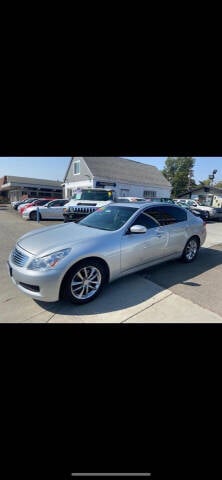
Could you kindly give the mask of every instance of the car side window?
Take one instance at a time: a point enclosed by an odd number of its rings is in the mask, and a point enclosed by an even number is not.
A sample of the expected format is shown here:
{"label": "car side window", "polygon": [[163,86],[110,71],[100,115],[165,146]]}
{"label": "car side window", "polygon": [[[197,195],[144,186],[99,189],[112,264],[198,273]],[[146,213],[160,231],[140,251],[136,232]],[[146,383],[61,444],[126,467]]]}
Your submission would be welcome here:
{"label": "car side window", "polygon": [[169,225],[172,224],[187,220],[187,215],[186,210],[175,206],[169,206],[171,205],[167,206],[161,206],[149,209],[149,214],[160,223],[161,226]]}
{"label": "car side window", "polygon": [[160,226],[159,225],[159,223],[150,216],[150,211],[147,209],[138,216],[131,226],[136,225],[140,225],[145,227],[148,229],[149,229]]}

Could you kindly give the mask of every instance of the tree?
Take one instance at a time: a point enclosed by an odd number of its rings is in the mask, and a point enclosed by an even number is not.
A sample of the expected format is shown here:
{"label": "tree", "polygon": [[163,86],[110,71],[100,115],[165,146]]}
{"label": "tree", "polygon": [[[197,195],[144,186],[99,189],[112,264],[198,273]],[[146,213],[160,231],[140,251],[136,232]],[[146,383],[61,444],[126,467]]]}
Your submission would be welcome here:
{"label": "tree", "polygon": [[200,187],[201,185],[204,186],[210,186],[211,181],[210,180],[209,178],[202,181],[199,181]]}
{"label": "tree", "polygon": [[[206,180],[199,181],[199,185],[202,186],[210,186],[211,184],[211,180],[209,179],[204,179]],[[215,183],[212,185],[216,188],[222,188],[222,181],[220,181]]]}
{"label": "tree", "polygon": [[172,190],[171,194],[174,198],[178,196],[187,190],[193,189],[196,185],[195,181],[193,177],[193,170],[195,163],[195,159],[191,157],[168,157],[165,162],[164,168],[162,172],[163,174],[172,185]]}
{"label": "tree", "polygon": [[213,185],[217,188],[222,188],[222,181],[220,181],[216,183]]}

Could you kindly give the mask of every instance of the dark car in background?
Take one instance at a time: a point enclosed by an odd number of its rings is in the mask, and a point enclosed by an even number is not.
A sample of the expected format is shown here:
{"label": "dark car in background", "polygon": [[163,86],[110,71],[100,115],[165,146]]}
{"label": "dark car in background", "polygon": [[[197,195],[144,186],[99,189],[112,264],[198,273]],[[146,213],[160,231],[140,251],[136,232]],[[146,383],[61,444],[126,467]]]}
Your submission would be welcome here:
{"label": "dark car in background", "polygon": [[11,205],[13,209],[17,210],[19,208],[17,207],[21,205],[22,204],[31,203],[31,202],[39,199],[36,197],[34,198],[29,198],[14,202],[11,202]]}
{"label": "dark car in background", "polygon": [[181,200],[183,199],[175,201],[176,205],[180,206],[188,210],[195,215],[200,217],[201,218],[205,221],[209,220],[209,216],[208,212],[200,208],[199,210],[197,202],[195,202],[191,200]]}

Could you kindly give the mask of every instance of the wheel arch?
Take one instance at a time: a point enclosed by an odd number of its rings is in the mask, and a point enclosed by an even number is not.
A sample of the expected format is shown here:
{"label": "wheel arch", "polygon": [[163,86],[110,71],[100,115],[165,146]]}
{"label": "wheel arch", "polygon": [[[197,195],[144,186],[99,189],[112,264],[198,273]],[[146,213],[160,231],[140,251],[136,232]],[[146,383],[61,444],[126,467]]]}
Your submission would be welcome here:
{"label": "wheel arch", "polygon": [[84,257],[79,260],[71,265],[64,275],[60,285],[59,295],[59,299],[62,299],[67,276],[69,275],[70,271],[72,268],[77,266],[80,265],[87,260],[88,261],[96,261],[102,264],[105,269],[106,273],[106,279],[108,284],[110,277],[110,270],[108,265],[106,261],[102,258],[98,256],[87,256],[85,257]]}
{"label": "wheel arch", "polygon": [[[183,261],[187,262],[186,261],[185,259],[184,261],[185,255],[186,248],[189,242],[193,239],[195,239],[197,242],[197,252],[198,252],[200,248],[201,242],[200,238],[198,234],[194,234],[190,236],[188,237],[190,238],[188,238],[184,247],[183,252],[181,256],[182,261]],[[195,256],[194,259],[196,256],[195,254]]]}
{"label": "wheel arch", "polygon": [[198,234],[193,234],[195,235],[191,235],[191,236],[187,241],[187,242],[194,238],[196,238],[198,242],[198,247],[200,247],[200,238]]}

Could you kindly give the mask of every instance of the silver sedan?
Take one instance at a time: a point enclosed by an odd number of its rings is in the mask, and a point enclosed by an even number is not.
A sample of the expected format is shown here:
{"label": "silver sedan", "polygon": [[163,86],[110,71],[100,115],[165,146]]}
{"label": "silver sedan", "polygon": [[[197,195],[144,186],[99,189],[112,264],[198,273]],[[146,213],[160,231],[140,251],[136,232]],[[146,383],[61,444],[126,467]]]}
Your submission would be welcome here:
{"label": "silver sedan", "polygon": [[62,220],[64,219],[63,214],[63,209],[64,205],[68,202],[68,199],[56,199],[51,201],[44,205],[38,207],[36,206],[31,206],[24,210],[22,217],[26,220],[37,220],[37,210],[39,213],[39,220]]}
{"label": "silver sedan", "polygon": [[27,234],[19,239],[9,257],[8,263],[10,276],[15,285],[23,292],[38,300],[52,302],[65,298],[77,304],[83,304],[92,300],[99,295],[105,284],[123,276],[168,260],[179,258],[188,263],[193,261],[196,257],[200,246],[204,243],[206,236],[206,226],[202,219],[195,216],[190,212],[178,206],[160,203],[150,204],[130,203],[126,204],[112,204],[101,208],[89,215],[78,223],[68,223],[45,228]]}

